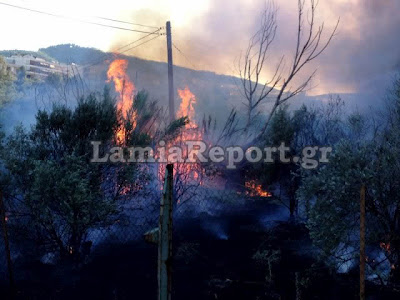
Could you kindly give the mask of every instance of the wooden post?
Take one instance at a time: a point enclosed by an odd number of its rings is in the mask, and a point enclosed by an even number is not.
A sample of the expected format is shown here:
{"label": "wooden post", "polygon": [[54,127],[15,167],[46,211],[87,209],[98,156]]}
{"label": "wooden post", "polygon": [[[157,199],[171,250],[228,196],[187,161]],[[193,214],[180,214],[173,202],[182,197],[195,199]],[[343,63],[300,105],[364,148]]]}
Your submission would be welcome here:
{"label": "wooden post", "polygon": [[365,230],[366,232],[365,223],[365,216],[366,212],[365,205],[365,185],[363,184],[360,191],[360,300],[365,300],[365,267],[366,263],[365,246]]}
{"label": "wooden post", "polygon": [[158,300],[171,300],[171,270],[172,248],[172,224],[173,192],[173,164],[168,164],[166,168],[164,185],[160,207],[158,251]]}
{"label": "wooden post", "polygon": [[0,215],[2,226],[3,235],[6,254],[7,263],[9,279],[10,289],[11,295],[14,296],[15,290],[15,284],[12,266],[11,254],[10,249],[8,233],[7,226],[7,221],[5,211],[5,206],[3,200],[3,194],[1,190],[0,191]]}
{"label": "wooden post", "polygon": [[166,24],[167,49],[168,69],[168,79],[169,101],[169,121],[172,122],[175,120],[174,96],[174,92],[173,73],[173,66],[172,47],[171,26],[170,21],[167,21]]}

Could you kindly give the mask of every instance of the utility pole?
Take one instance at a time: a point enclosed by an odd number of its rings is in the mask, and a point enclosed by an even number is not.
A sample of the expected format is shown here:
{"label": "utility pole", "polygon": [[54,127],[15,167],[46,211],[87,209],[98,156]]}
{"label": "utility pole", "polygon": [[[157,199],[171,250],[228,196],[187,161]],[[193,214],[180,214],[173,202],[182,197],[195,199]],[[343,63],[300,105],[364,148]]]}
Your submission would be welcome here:
{"label": "utility pole", "polygon": [[165,172],[165,178],[160,207],[158,249],[158,300],[171,300],[171,274],[172,252],[172,221],[173,199],[173,164],[167,164]]}
{"label": "utility pole", "polygon": [[167,21],[166,24],[167,47],[168,67],[168,77],[169,99],[169,121],[172,122],[175,120],[174,96],[173,72],[173,67],[172,48],[171,27],[170,21]]}
{"label": "utility pole", "polygon": [[365,223],[366,212],[365,203],[365,185],[362,185],[360,192],[360,300],[365,300],[365,267],[366,263],[365,246],[365,230],[366,232]]}

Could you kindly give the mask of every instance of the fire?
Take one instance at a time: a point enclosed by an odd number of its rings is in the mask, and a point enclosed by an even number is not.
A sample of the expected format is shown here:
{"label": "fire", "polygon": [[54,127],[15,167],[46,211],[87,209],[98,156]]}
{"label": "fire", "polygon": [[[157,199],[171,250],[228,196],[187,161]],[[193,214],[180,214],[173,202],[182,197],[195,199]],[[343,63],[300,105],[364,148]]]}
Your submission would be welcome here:
{"label": "fire", "polygon": [[195,120],[195,109],[194,104],[197,103],[195,95],[194,95],[187,86],[183,89],[178,89],[178,94],[181,99],[181,103],[179,109],[176,114],[176,118],[188,117],[189,122],[185,125],[185,129],[182,132],[180,139],[180,141],[196,140],[199,141],[203,139],[203,133],[199,128]]}
{"label": "fire", "polygon": [[252,197],[258,196],[259,197],[272,197],[272,194],[269,192],[262,189],[262,185],[257,183],[256,182],[255,180],[245,181],[245,186],[248,191],[246,191],[246,194]]}
{"label": "fire", "polygon": [[[119,95],[117,106],[118,110],[121,110],[124,119],[129,119],[135,128],[136,115],[135,112],[131,112],[133,101],[133,95],[136,88],[126,72],[128,65],[128,61],[123,59],[115,59],[110,65],[107,74],[108,82],[114,81],[115,89]],[[125,130],[123,127],[117,130],[116,136],[117,140],[123,143],[125,140]]]}
{"label": "fire", "polygon": [[195,95],[191,92],[187,86],[183,90],[179,89],[178,90],[178,94],[181,99],[181,103],[178,111],[176,114],[176,118],[181,118],[187,116],[189,120],[189,124],[186,124],[186,128],[197,128],[197,125],[195,121],[195,113],[194,104],[196,104],[196,99]]}
{"label": "fire", "polygon": [[[195,121],[195,109],[196,99],[195,95],[194,95],[187,86],[183,89],[178,89],[178,94],[181,99],[181,103],[179,109],[176,114],[176,117],[179,118],[187,116],[189,121],[185,126],[181,134],[175,142],[175,144],[191,140],[202,140],[202,133]],[[201,182],[200,174],[201,170],[201,166],[197,164],[184,164],[179,167],[179,173],[190,174],[189,178],[192,180]],[[187,157],[188,153],[184,151],[184,157]]]}
{"label": "fire", "polygon": [[[176,118],[188,117],[189,122],[185,126],[177,137],[167,143],[167,148],[178,145],[182,145],[186,141],[202,140],[203,136],[202,132],[196,123],[195,118],[195,111],[196,97],[186,86],[184,89],[178,89],[177,91],[181,101],[179,109],[176,114]],[[188,184],[192,182],[198,182],[202,183],[202,173],[203,173],[201,165],[196,163],[175,163],[175,174],[179,174],[179,178],[184,184]],[[160,165],[159,170],[160,178],[161,180],[166,166]],[[188,158],[188,150],[183,147],[183,159]]]}

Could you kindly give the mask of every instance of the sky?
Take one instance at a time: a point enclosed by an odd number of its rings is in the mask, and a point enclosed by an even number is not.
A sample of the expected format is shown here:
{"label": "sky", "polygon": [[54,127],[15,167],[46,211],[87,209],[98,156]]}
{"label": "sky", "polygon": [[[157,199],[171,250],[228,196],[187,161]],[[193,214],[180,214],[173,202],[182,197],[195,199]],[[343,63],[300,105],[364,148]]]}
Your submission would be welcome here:
{"label": "sky", "polygon": [[[110,2],[86,0],[53,1],[47,0],[3,0],[3,2],[95,22],[118,26],[123,25],[97,19],[95,17],[103,17],[154,26],[164,26],[166,21],[170,19],[172,26],[173,42],[181,52],[174,48],[174,63],[186,67],[217,72],[223,74],[238,75],[237,63],[241,53],[246,49],[249,39],[259,26],[260,14],[265,6],[265,0],[199,0],[195,1],[181,0],[172,1],[150,0],[114,0]],[[304,69],[297,77],[299,82],[308,76],[313,70],[318,69],[309,94],[360,92],[387,79],[387,74],[391,74],[400,68],[400,42],[398,30],[400,26],[400,0],[320,0],[317,12],[317,20],[320,25],[323,21],[327,37],[340,17],[340,24],[337,34],[326,51],[315,61]],[[111,51],[140,38],[143,34],[106,28],[34,13],[0,5],[0,25],[3,29],[0,45],[0,49],[17,49],[32,50],[58,44],[69,43]],[[297,0],[275,0],[278,10],[278,28],[276,37],[263,75],[265,79],[272,73],[278,60],[284,54],[286,63],[290,65],[295,44],[297,15]],[[166,61],[166,46],[165,35],[126,54],[159,61]],[[146,31],[150,28],[133,26],[136,29]]]}

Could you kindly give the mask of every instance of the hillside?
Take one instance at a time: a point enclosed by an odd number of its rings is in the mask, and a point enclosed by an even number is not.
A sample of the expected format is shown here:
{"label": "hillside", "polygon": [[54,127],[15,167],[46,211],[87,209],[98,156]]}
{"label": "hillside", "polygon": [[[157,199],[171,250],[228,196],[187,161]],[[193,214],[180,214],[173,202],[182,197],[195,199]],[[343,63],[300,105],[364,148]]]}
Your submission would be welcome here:
{"label": "hillside", "polygon": [[0,56],[9,57],[9,56],[18,55],[30,55],[47,60],[48,61],[52,61],[57,60],[47,54],[39,50],[40,51],[36,51],[18,50],[0,50]]}
{"label": "hillside", "polygon": [[[80,47],[75,45],[67,44],[38,49],[40,51],[56,59],[60,62],[71,64],[72,63],[78,64],[83,72],[83,78],[91,83],[88,85],[94,90],[102,90],[107,79],[106,74],[110,62],[117,57],[127,59],[129,63],[127,72],[133,82],[138,90],[144,89],[148,91],[151,97],[158,100],[163,104],[167,104],[167,63],[146,60],[126,55],[116,55],[112,53],[105,53],[97,49]],[[198,71],[182,67],[174,66],[174,84],[176,89],[182,89],[187,85],[197,98],[196,110],[202,113],[197,116],[201,117],[204,113],[208,114],[218,112],[220,118],[228,113],[231,107],[240,105],[241,101],[240,95],[236,86],[238,79],[232,76],[220,75],[212,72],[204,71]],[[179,104],[178,96],[176,93],[176,108]]]}
{"label": "hillside", "polygon": [[[117,57],[127,59],[129,63],[127,72],[138,91],[143,89],[149,92],[151,98],[158,100],[163,105],[167,105],[168,86],[167,79],[167,63],[141,59],[136,57],[106,53],[94,48],[86,48],[71,44],[63,44],[40,49],[36,52],[19,50],[5,51],[0,51],[0,55],[8,56],[14,54],[31,54],[49,60],[56,60],[62,63],[70,64],[75,63],[81,71],[87,87],[92,91],[101,91],[107,83],[107,70],[110,62]],[[220,120],[225,120],[230,111],[235,106],[238,110],[239,114],[243,112],[243,99],[238,88],[239,78],[218,74],[207,71],[199,71],[182,67],[174,66],[174,84],[176,89],[182,89],[187,85],[196,96],[197,102],[195,106],[197,120],[201,119],[204,114],[213,116]],[[370,105],[375,106],[382,104],[380,95],[364,91],[364,94],[340,94],[346,103],[349,112],[354,109],[367,110]],[[319,105],[325,103],[328,95],[309,96],[301,95],[291,101],[291,108],[297,108],[304,103],[308,105]],[[180,100],[176,92],[175,107],[179,107]]]}

